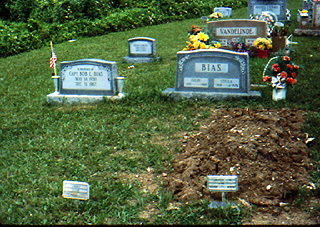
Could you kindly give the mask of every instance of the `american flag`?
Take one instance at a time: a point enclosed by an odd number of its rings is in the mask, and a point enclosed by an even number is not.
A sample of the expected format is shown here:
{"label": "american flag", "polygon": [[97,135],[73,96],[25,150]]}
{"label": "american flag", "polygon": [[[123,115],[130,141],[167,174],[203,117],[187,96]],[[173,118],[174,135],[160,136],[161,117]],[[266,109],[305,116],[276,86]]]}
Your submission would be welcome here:
{"label": "american flag", "polygon": [[56,64],[57,58],[55,53],[53,51],[52,53],[52,57],[50,59],[50,68],[54,68]]}

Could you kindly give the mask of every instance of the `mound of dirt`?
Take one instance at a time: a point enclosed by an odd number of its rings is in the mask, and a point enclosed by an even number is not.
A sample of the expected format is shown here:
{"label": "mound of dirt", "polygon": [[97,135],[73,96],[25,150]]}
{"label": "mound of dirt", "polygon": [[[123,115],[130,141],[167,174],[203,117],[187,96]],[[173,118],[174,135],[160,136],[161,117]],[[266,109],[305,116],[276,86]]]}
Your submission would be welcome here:
{"label": "mound of dirt", "polygon": [[206,188],[206,176],[211,175],[237,175],[239,180],[239,191],[226,193],[227,200],[232,200],[236,198],[244,204],[253,204],[259,207],[278,207],[293,202],[298,195],[299,190],[303,187],[309,190],[315,189],[309,173],[316,169],[312,163],[307,145],[308,135],[301,130],[305,115],[303,111],[286,109],[278,110],[226,109],[212,110],[211,122],[203,126],[199,134],[184,137],[183,150],[175,159],[173,165],[174,171],[167,176],[167,186],[172,190],[178,201],[183,201],[205,199],[221,200],[221,193],[211,192]]}

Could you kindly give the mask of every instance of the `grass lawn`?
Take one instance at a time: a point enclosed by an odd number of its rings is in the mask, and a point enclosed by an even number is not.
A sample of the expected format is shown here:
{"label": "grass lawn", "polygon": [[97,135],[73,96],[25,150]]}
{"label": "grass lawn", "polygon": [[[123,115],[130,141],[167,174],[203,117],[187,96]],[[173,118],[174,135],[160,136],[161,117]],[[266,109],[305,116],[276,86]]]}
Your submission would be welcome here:
{"label": "grass lawn", "polygon": [[[148,189],[136,177],[147,173],[152,167],[152,173],[159,175],[170,171],[170,163],[180,148],[178,141],[183,133],[197,131],[202,123],[210,114],[210,109],[222,107],[259,108],[283,108],[302,109],[309,112],[309,119],[306,123],[306,130],[319,140],[320,124],[320,83],[318,68],[320,60],[319,37],[294,37],[293,41],[299,44],[293,44],[292,61],[301,67],[297,84],[289,90],[286,101],[276,102],[271,101],[271,88],[259,88],[263,95],[261,100],[248,99],[228,101],[171,101],[162,96],[161,92],[169,87],[174,87],[176,68],[176,53],[183,49],[188,38],[187,32],[193,24],[204,26],[204,22],[200,18],[147,27],[90,38],[81,38],[73,42],[66,42],[54,46],[59,62],[90,58],[95,58],[118,62],[118,74],[126,77],[124,92],[130,94],[121,101],[107,101],[103,103],[91,105],[48,105],[45,96],[55,91],[49,66],[50,46],[6,58],[0,59],[0,149],[0,224],[208,224],[221,224],[240,223],[241,219],[247,215],[244,211],[236,215],[229,211],[202,217],[202,213],[207,209],[208,201],[196,201],[192,204],[183,204],[179,210],[169,209],[172,196],[161,183],[161,178],[152,179],[159,185],[155,190]],[[136,64],[135,68],[129,69],[130,64],[122,63],[122,57],[127,56],[127,39],[142,36],[155,38],[157,43],[157,54],[163,58],[161,62],[146,64]],[[90,199],[84,202],[61,198],[63,180],[81,181],[90,183]],[[262,71],[268,59],[250,58],[250,75],[252,84],[262,84]],[[301,1],[295,0],[287,4],[293,15],[290,31],[298,26],[295,20],[295,13],[301,6]],[[233,12],[233,18],[245,18],[248,10],[244,8]],[[152,209],[150,208],[158,210],[146,219],[141,216]],[[318,141],[311,148],[318,160]],[[318,184],[320,177],[315,174]]]}

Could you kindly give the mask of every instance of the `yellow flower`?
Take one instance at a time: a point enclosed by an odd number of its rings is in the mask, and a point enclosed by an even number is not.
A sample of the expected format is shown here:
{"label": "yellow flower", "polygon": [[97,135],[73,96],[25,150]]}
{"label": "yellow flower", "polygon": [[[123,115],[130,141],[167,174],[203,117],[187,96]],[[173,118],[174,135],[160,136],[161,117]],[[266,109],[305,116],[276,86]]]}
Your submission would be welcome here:
{"label": "yellow flower", "polygon": [[190,35],[189,38],[190,41],[193,42],[199,39],[198,38],[196,35]]}
{"label": "yellow flower", "polygon": [[207,49],[207,45],[206,47],[205,43],[200,43],[200,49]]}
{"label": "yellow flower", "polygon": [[209,36],[206,34],[201,32],[199,33],[198,34],[198,39],[205,42],[209,39]]}
{"label": "yellow flower", "polygon": [[221,46],[221,44],[219,43],[215,43],[214,45],[216,48],[220,48]]}
{"label": "yellow flower", "polygon": [[199,41],[195,41],[194,43],[193,41],[193,45],[195,49],[198,49],[201,43]]}

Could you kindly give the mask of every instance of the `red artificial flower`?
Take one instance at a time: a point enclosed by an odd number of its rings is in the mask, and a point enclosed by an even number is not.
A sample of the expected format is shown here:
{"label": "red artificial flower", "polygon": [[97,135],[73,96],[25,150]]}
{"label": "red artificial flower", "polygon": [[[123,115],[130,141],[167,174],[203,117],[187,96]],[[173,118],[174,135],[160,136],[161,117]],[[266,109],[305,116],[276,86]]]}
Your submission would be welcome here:
{"label": "red artificial flower", "polygon": [[286,56],[283,56],[283,60],[286,61],[290,61],[290,57]]}
{"label": "red artificial flower", "polygon": [[297,75],[295,72],[292,72],[291,75],[294,79]]}
{"label": "red artificial flower", "polygon": [[292,84],[291,85],[296,83],[298,81],[295,79],[291,78],[287,78],[287,80],[288,84]]}
{"label": "red artificial flower", "polygon": [[267,82],[271,81],[271,77],[269,76],[264,76],[263,78],[263,82]]}
{"label": "red artificial flower", "polygon": [[292,65],[288,64],[287,63],[287,67],[290,71],[291,70],[293,69]]}
{"label": "red artificial flower", "polygon": [[287,78],[288,76],[288,74],[284,71],[282,71],[281,74],[281,78]]}
{"label": "red artificial flower", "polygon": [[273,64],[275,65],[272,65],[273,70],[276,72],[280,72],[280,68],[278,64]]}

